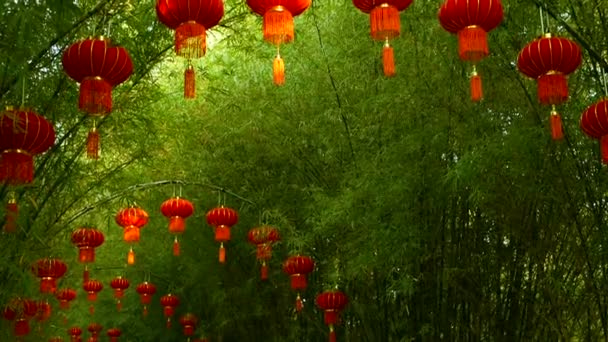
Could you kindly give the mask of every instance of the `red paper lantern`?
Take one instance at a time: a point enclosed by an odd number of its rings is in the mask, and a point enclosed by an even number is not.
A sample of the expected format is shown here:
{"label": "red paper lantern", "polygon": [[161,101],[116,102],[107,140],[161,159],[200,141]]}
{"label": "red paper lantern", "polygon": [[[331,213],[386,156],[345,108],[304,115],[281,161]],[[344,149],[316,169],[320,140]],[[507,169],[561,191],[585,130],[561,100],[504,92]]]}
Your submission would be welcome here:
{"label": "red paper lantern", "polygon": [[103,285],[100,281],[96,280],[90,280],[84,282],[83,284],[83,288],[87,293],[87,298],[91,303],[89,310],[92,315],[94,312],[94,307],[93,303],[97,300],[97,296],[99,292],[103,289]]}
{"label": "red paper lantern", "polygon": [[555,141],[563,138],[563,132],[561,118],[558,112],[556,111],[555,106],[563,103],[568,100],[568,86],[566,76],[575,71],[580,65],[582,60],[581,51],[577,44],[567,38],[554,37],[550,34],[546,34],[541,37],[526,45],[519,55],[517,63],[518,68],[524,75],[537,80],[538,96],[539,102],[544,105],[552,105],[551,120],[551,126],[552,136]]}
{"label": "red paper lantern", "polygon": [[580,125],[583,132],[592,138],[600,140],[600,150],[603,164],[608,164],[608,99],[604,98],[598,102],[588,107],[583,113],[580,120]]}
{"label": "red paper lantern", "polygon": [[280,240],[280,236],[278,230],[272,226],[264,226],[252,228],[248,233],[248,241],[252,244],[256,245],[256,258],[262,262],[261,271],[261,280],[268,280],[268,267],[266,261],[272,257],[272,244],[275,242]]}
{"label": "red paper lantern", "polygon": [[220,242],[219,257],[220,263],[225,263],[225,251],[224,242],[231,240],[230,228],[238,223],[238,214],[234,209],[222,206],[211,209],[206,215],[207,223],[214,228],[215,236],[215,241]]}
{"label": "red paper lantern", "polygon": [[67,332],[71,339],[71,342],[79,342],[81,341],[82,329],[78,327],[70,327]]}
{"label": "red paper lantern", "polygon": [[283,265],[283,271],[288,274],[290,277],[291,288],[297,293],[295,304],[296,312],[301,312],[303,308],[303,302],[299,293],[307,288],[307,275],[313,271],[315,266],[313,259],[307,256],[296,255],[288,258]]}
{"label": "red paper lantern", "polygon": [[114,296],[117,300],[117,311],[121,311],[122,307],[122,299],[124,296],[124,291],[129,288],[130,283],[128,280],[120,276],[119,276],[115,278],[110,282],[110,286],[114,289]]}
{"label": "red paper lantern", "polygon": [[155,294],[156,290],[156,289],[155,285],[146,281],[137,286],[136,291],[139,293],[141,302],[144,306],[143,311],[144,316],[147,316],[148,312],[148,308],[147,306],[151,303],[151,299],[154,294]]}
{"label": "red paper lantern", "polygon": [[169,295],[162,296],[160,300],[160,302],[164,309],[163,311],[164,315],[167,319],[166,324],[167,328],[171,328],[172,323],[171,322],[171,317],[174,315],[175,309],[180,303],[179,298],[176,296],[172,294],[167,294]]}
{"label": "red paper lantern", "polygon": [[[62,62],[64,70],[71,78],[80,83],[79,106],[80,110],[92,116],[101,117],[109,114],[112,110],[112,88],[128,80],[133,71],[133,63],[126,49],[112,44],[109,39],[101,37],[99,38],[87,38],[71,45],[63,54]],[[99,159],[99,134],[94,124],[88,135],[87,144],[87,154],[89,158]]]}
{"label": "red paper lantern", "polygon": [[322,293],[317,296],[316,301],[318,307],[324,310],[324,321],[326,325],[328,325],[330,330],[329,335],[329,342],[335,342],[336,340],[335,325],[338,324],[339,318],[339,313],[345,308],[348,303],[348,299],[346,295],[340,291],[337,290],[333,291],[327,291]]}
{"label": "red paper lantern", "polygon": [[295,34],[293,17],[298,16],[311,6],[311,0],[246,0],[252,11],[263,17],[263,32],[264,40],[277,47],[277,54],[273,62],[273,80],[275,85],[280,86],[285,83],[285,73],[284,62],[280,54],[280,45],[293,42]]}
{"label": "red paper lantern", "polygon": [[473,66],[470,83],[472,101],[479,102],[483,96],[482,83],[481,78],[476,69],[476,64],[489,55],[489,51],[487,39],[487,33],[494,29],[502,22],[503,16],[503,8],[500,0],[484,0],[470,1],[446,0],[439,10],[438,16],[440,23],[445,30],[453,34],[457,34],[459,46],[459,56],[461,60],[471,62]]}
{"label": "red paper lantern", "polygon": [[89,341],[98,341],[98,338],[100,333],[103,329],[103,327],[101,324],[97,323],[90,323],[87,329],[91,334],[91,339],[90,337]]}
{"label": "red paper lantern", "polygon": [[56,291],[55,295],[56,297],[60,302],[60,308],[63,309],[69,309],[70,307],[70,302],[74,300],[75,299],[77,294],[75,290],[71,288],[64,288]]}
{"label": "red paper lantern", "polygon": [[37,314],[37,303],[34,301],[26,299],[17,298],[10,301],[8,305],[3,310],[2,314],[4,319],[14,321],[13,332],[16,337],[21,337],[29,334],[30,330],[29,320]]}
{"label": "red paper lantern", "polygon": [[[104,235],[102,232],[94,228],[79,228],[72,233],[71,240],[74,245],[79,249],[79,262],[87,264],[95,262],[95,248],[99,247],[105,241]],[[85,269],[83,275],[83,280],[87,281],[89,277],[87,266],[85,264]]]}
{"label": "red paper lantern", "polygon": [[185,72],[184,98],[195,98],[195,74],[191,59],[199,59],[204,56],[206,52],[206,31],[217,25],[223,16],[224,12],[223,0],[157,0],[156,5],[156,11],[159,21],[171,29],[175,30],[175,49],[177,55],[186,58],[188,62],[188,66]]}
{"label": "red paper lantern", "polygon": [[196,329],[196,324],[197,326],[198,321],[197,317],[194,314],[190,313],[185,313],[180,319],[180,324],[181,324],[183,328],[183,332],[185,336],[193,336]]}
{"label": "red paper lantern", "polygon": [[[147,212],[141,208],[134,206],[119,211],[115,218],[116,223],[124,229],[123,238],[124,241],[131,244],[139,242],[140,238],[140,229],[148,223],[149,217]],[[135,262],[135,254],[131,246],[127,256],[127,263],[132,266]]]}
{"label": "red paper lantern", "polygon": [[35,316],[38,321],[41,322],[47,321],[51,316],[52,314],[52,308],[48,300],[41,300],[36,303],[37,309],[36,316]]}
{"label": "red paper lantern", "polygon": [[189,201],[179,197],[174,197],[163,202],[160,209],[163,215],[169,218],[169,232],[176,235],[175,238],[173,248],[173,254],[178,257],[180,253],[180,247],[177,235],[182,234],[185,230],[186,225],[185,223],[185,219],[191,216],[194,211],[194,205]]}
{"label": "red paper lantern", "polygon": [[55,293],[57,287],[56,280],[61,277],[66,273],[67,269],[67,265],[62,261],[58,259],[44,258],[37,261],[32,265],[31,269],[32,273],[41,279],[40,286],[40,293]]}
{"label": "red paper lantern", "polygon": [[108,329],[107,334],[110,338],[110,342],[118,342],[118,337],[120,337],[122,333],[120,329],[116,328],[110,328],[112,329]]}

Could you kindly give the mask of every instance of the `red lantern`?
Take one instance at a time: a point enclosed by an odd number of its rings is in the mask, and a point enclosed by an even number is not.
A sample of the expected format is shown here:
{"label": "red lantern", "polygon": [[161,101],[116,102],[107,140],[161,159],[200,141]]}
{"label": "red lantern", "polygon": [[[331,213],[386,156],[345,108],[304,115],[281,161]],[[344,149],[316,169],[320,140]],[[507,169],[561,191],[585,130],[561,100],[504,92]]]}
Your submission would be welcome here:
{"label": "red lantern", "polygon": [[67,332],[71,339],[71,342],[79,342],[81,341],[82,329],[81,329],[78,327],[70,327]]}
{"label": "red lantern", "polygon": [[41,300],[36,303],[37,309],[36,316],[35,316],[38,321],[41,322],[47,321],[51,316],[52,312],[52,308],[48,300]]}
{"label": "red lantern", "polygon": [[[123,47],[113,46],[108,38],[88,38],[71,45],[63,54],[62,62],[64,70],[71,78],[80,83],[79,110],[96,117],[102,117],[109,114],[112,110],[112,88],[126,81],[133,72],[133,63],[127,51]],[[87,143],[87,154],[89,158],[99,159],[99,133],[94,125],[88,136]]]}
{"label": "red lantern", "polygon": [[96,280],[88,280],[83,283],[83,288],[87,293],[87,298],[91,303],[89,310],[92,315],[94,312],[94,307],[93,303],[97,300],[97,294],[103,289],[103,285],[100,281]]}
{"label": "red lantern", "polygon": [[517,65],[519,69],[524,75],[537,80],[538,96],[539,102],[544,105],[552,105],[551,120],[552,139],[559,140],[563,138],[563,132],[561,118],[558,112],[556,111],[555,106],[563,103],[568,100],[568,86],[566,76],[575,71],[581,63],[582,60],[581,51],[577,44],[567,38],[554,37],[550,34],[546,34],[541,37],[528,44],[520,53],[518,57]]}
{"label": "red lantern", "polygon": [[285,273],[289,274],[291,282],[291,288],[298,293],[297,294],[295,305],[296,311],[298,313],[302,311],[303,307],[303,302],[299,293],[307,288],[307,275],[313,271],[315,265],[313,259],[307,256],[296,255],[290,257],[284,262],[283,269]]}
{"label": "red lantern", "polygon": [[[71,240],[74,245],[79,248],[79,262],[87,264],[95,262],[95,249],[101,245],[102,245],[105,239],[102,232],[94,228],[79,228],[72,233]],[[87,281],[89,277],[87,266],[85,264],[85,269],[83,275],[83,280]]]}
{"label": "red lantern", "polygon": [[180,303],[179,298],[176,296],[172,294],[167,294],[169,295],[162,296],[160,300],[160,302],[164,309],[163,311],[164,315],[167,319],[166,324],[167,328],[171,328],[171,317],[174,315],[175,309]]}
{"label": "red lantern", "polygon": [[585,134],[592,138],[600,140],[600,150],[603,164],[608,164],[608,99],[605,98],[600,101],[588,107],[583,113],[581,117],[580,124],[581,128]]}
{"label": "red lantern", "polygon": [[191,313],[187,313],[181,317],[180,320],[180,324],[181,324],[183,328],[183,332],[185,336],[193,336],[196,329],[196,324],[197,326],[198,321],[197,317],[193,314]]}
{"label": "red lantern", "polygon": [[136,290],[139,294],[140,296],[141,302],[144,306],[143,311],[144,316],[147,316],[148,312],[148,308],[147,306],[151,303],[151,299],[154,294],[155,294],[156,290],[156,289],[155,285],[146,281],[137,286]]}
{"label": "red lantern", "polygon": [[18,298],[10,301],[8,305],[2,310],[3,318],[14,322],[13,332],[16,337],[20,337],[28,335],[30,331],[29,321],[37,312],[37,305],[35,301]]}
{"label": "red lantern", "polygon": [[178,257],[180,253],[180,247],[177,235],[183,233],[185,230],[185,219],[191,216],[194,211],[194,206],[190,201],[177,197],[172,197],[161,204],[161,211],[163,215],[169,218],[169,233],[175,234],[175,238],[173,248],[173,254]]}
{"label": "red lantern", "polygon": [[75,299],[77,294],[75,290],[71,288],[64,288],[56,291],[55,295],[56,297],[60,302],[60,308],[63,309],[69,309],[70,307],[70,302],[74,300]]}
{"label": "red lantern", "polygon": [[118,337],[120,337],[122,333],[120,329],[116,328],[110,328],[112,329],[108,329],[107,334],[110,338],[110,342],[118,342]]}
{"label": "red lantern", "polygon": [[207,223],[214,228],[215,234],[215,241],[220,242],[219,257],[219,263],[225,263],[225,252],[224,243],[231,240],[230,228],[238,223],[238,214],[234,209],[222,206],[211,209],[206,215]]}
{"label": "red lantern", "polygon": [[114,296],[117,300],[117,311],[121,311],[122,307],[122,299],[124,296],[124,291],[128,288],[130,284],[128,280],[120,276],[115,278],[110,282],[110,286],[114,289]]}
{"label": "red lantern", "polygon": [[90,323],[87,329],[91,334],[91,339],[90,337],[89,341],[98,341],[98,338],[100,333],[103,329],[103,327],[101,324],[97,323]]}
{"label": "red lantern", "polygon": [[191,60],[200,58],[204,56],[206,52],[206,31],[217,25],[221,19],[224,13],[223,0],[157,0],[156,5],[156,11],[159,21],[171,29],[175,29],[175,49],[177,55],[186,58],[188,62],[188,66],[185,72],[185,77],[184,98],[195,98],[195,75]]}
{"label": "red lantern", "polygon": [[256,245],[256,258],[262,262],[261,271],[261,280],[268,280],[268,267],[266,261],[270,259],[272,255],[272,244],[280,239],[279,231],[275,228],[270,226],[253,227],[248,233],[248,241],[252,244]]}
{"label": "red lantern", "polygon": [[33,264],[31,268],[32,272],[38,277],[41,278],[40,287],[40,293],[55,293],[57,287],[56,280],[61,277],[66,273],[67,269],[67,265],[62,261],[58,259],[44,258],[45,259],[40,259]]}
{"label": "red lantern", "polygon": [[484,0],[470,1],[446,0],[439,10],[438,17],[443,28],[447,31],[458,36],[459,48],[459,56],[461,60],[468,61],[473,63],[473,71],[471,77],[471,99],[476,102],[480,101],[483,95],[481,78],[477,72],[475,65],[490,54],[487,41],[487,33],[497,27],[501,22],[503,18],[503,8],[500,0]]}
{"label": "red lantern", "polygon": [[[140,239],[140,229],[148,223],[149,217],[147,212],[141,208],[133,206],[122,210],[115,216],[116,223],[120,226],[124,228],[123,238],[126,243],[137,243]],[[131,246],[127,256],[127,263],[132,266],[135,262],[135,254]]]}
{"label": "red lantern", "polygon": [[348,303],[348,299],[346,295],[340,291],[337,290],[333,291],[327,291],[322,293],[317,296],[316,300],[317,306],[324,310],[324,321],[326,325],[328,325],[330,330],[329,335],[329,342],[335,342],[336,340],[335,325],[338,324],[339,318],[339,312],[343,310]]}
{"label": "red lantern", "polygon": [[285,83],[285,73],[284,62],[280,55],[280,45],[289,43],[294,40],[294,24],[293,17],[298,16],[311,6],[311,0],[246,0],[252,11],[263,17],[263,32],[264,40],[277,47],[277,55],[273,62],[273,80],[275,85],[280,86]]}

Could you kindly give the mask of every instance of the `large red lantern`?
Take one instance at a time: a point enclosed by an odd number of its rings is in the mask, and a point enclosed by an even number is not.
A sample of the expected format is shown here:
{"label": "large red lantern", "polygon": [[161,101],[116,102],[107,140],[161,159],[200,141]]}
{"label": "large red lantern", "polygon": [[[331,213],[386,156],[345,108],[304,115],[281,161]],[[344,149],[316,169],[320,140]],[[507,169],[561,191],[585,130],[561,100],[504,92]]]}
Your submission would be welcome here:
{"label": "large red lantern", "polygon": [[194,98],[196,93],[195,78],[195,73],[192,64],[192,59],[197,59],[203,57],[206,52],[206,31],[217,25],[221,19],[224,13],[223,0],[157,0],[156,5],[156,11],[159,21],[171,29],[175,30],[175,50],[177,55],[187,59],[188,66],[185,72],[184,98]]}
{"label": "large red lantern", "polygon": [[58,259],[46,258],[37,260],[32,266],[31,269],[34,274],[41,279],[40,284],[40,293],[55,293],[57,286],[56,282],[58,278],[61,278],[67,271],[67,265],[62,261]]}
{"label": "large red lantern", "polygon": [[177,235],[182,234],[185,230],[186,225],[185,223],[185,219],[191,216],[194,211],[194,205],[189,201],[179,197],[173,197],[162,203],[160,208],[163,215],[169,218],[169,232],[175,235],[175,238],[173,248],[173,253],[176,257],[180,255],[180,247]]}
{"label": "large red lantern", "polygon": [[272,256],[272,244],[280,240],[280,236],[278,230],[273,227],[264,225],[259,227],[252,228],[248,233],[248,241],[252,244],[256,245],[256,259],[262,262],[261,269],[261,280],[268,280],[268,269],[267,262]]}
{"label": "large red lantern", "polygon": [[163,307],[163,311],[164,315],[167,319],[166,324],[167,328],[171,328],[172,322],[171,324],[171,319],[175,312],[175,308],[180,304],[179,298],[176,296],[172,294],[168,294],[166,295],[161,297],[160,302]]}
{"label": "large red lantern", "polygon": [[29,334],[30,330],[29,320],[37,314],[37,305],[35,301],[27,299],[16,298],[10,301],[8,305],[3,310],[2,314],[4,319],[14,321],[13,332],[16,337],[21,337]]}
{"label": "large red lantern", "polygon": [[345,308],[348,303],[348,298],[343,292],[336,290],[324,292],[318,295],[316,299],[317,306],[323,310],[324,310],[324,322],[329,328],[329,342],[335,342],[336,340],[335,326],[339,321],[339,313]]}
{"label": "large red lantern", "polygon": [[[147,212],[141,208],[134,206],[119,211],[115,218],[117,224],[124,228],[123,237],[124,241],[131,244],[139,242],[140,238],[140,229],[148,223],[149,217]],[[127,263],[132,266],[135,262],[135,253],[131,247],[127,256]]]}
{"label": "large red lantern", "polygon": [[84,263],[85,265],[85,269],[83,275],[83,280],[87,281],[89,276],[86,264],[95,262],[95,249],[104,243],[105,238],[102,232],[94,228],[79,228],[72,233],[71,240],[74,245],[79,248],[79,262]]}
{"label": "large red lantern", "polygon": [[[126,49],[112,44],[108,38],[87,38],[71,45],[63,54],[62,62],[64,70],[71,78],[80,83],[79,109],[88,114],[95,117],[102,117],[109,114],[112,110],[112,88],[128,80],[133,71],[133,63]],[[89,158],[99,159],[99,133],[94,125],[87,138],[87,154]]]}
{"label": "large red lantern", "polygon": [[383,53],[383,66],[384,76],[391,77],[396,75],[393,49],[390,45],[390,40],[397,38],[400,34],[401,30],[400,23],[400,12],[408,8],[411,4],[413,0],[353,0],[354,5],[363,12],[370,14],[370,33],[373,40],[384,42]]}
{"label": "large red lantern", "polygon": [[529,77],[537,80],[538,100],[542,105],[552,105],[551,118],[551,123],[552,139],[559,140],[563,138],[562,120],[559,114],[554,107],[567,101],[569,96],[568,91],[567,76],[578,68],[582,60],[581,51],[577,44],[568,39],[559,37],[554,37],[550,34],[546,34],[541,37],[526,45],[519,54],[517,62],[518,69],[525,75]]}
{"label": "large red lantern", "polygon": [[70,341],[73,342],[79,342],[81,341],[82,329],[78,327],[70,327],[67,332],[70,337]]}
{"label": "large red lantern", "polygon": [[453,34],[457,34],[459,46],[459,56],[461,60],[471,62],[473,65],[470,84],[472,101],[479,102],[483,96],[481,76],[477,73],[476,64],[489,55],[489,51],[487,39],[487,33],[494,29],[502,22],[503,16],[503,8],[500,0],[446,0],[440,8],[438,15],[440,23],[445,30]]}
{"label": "large red lantern", "polygon": [[180,324],[181,324],[183,328],[183,332],[185,336],[193,336],[196,329],[196,324],[197,326],[198,321],[197,317],[193,314],[191,313],[187,313],[180,317]]}
{"label": "large red lantern", "polygon": [[600,140],[600,150],[603,164],[608,164],[608,98],[604,98],[598,102],[588,107],[583,113],[580,120],[580,125],[583,132],[592,138]]}
{"label": "large red lantern", "polygon": [[[55,132],[52,124],[43,117],[29,109],[21,108],[7,107],[0,115],[0,182],[12,186],[26,185],[32,183],[34,179],[34,168],[33,157],[48,150],[55,143]],[[18,207],[15,194],[11,191],[6,208],[6,219],[4,230],[8,232],[16,232],[17,225]]]}
{"label": "large red lantern", "polygon": [[103,285],[100,281],[91,279],[89,280],[84,282],[83,284],[83,288],[87,293],[87,298],[90,303],[91,303],[90,306],[89,310],[92,315],[94,312],[94,302],[96,302],[98,293],[103,290]]}
{"label": "large red lantern", "polygon": [[283,269],[285,273],[289,274],[291,287],[297,294],[295,304],[296,312],[301,312],[303,308],[303,302],[300,295],[300,291],[304,291],[307,287],[307,275],[313,271],[315,266],[313,259],[307,256],[296,255],[288,258],[283,265]]}
{"label": "large red lantern", "polygon": [[285,71],[284,62],[280,55],[280,45],[292,42],[295,36],[293,17],[298,16],[310,7],[312,0],[246,0],[252,11],[263,17],[263,37],[265,41],[277,47],[277,54],[273,63],[273,80],[275,85],[283,85],[285,82]]}
{"label": "large red lantern", "polygon": [[103,330],[103,326],[101,324],[97,323],[90,323],[87,329],[91,334],[91,337],[89,341],[93,341],[94,342],[98,341],[99,335],[102,330]]}
{"label": "large red lantern", "polygon": [[107,334],[109,337],[110,338],[110,342],[118,342],[118,338],[121,336],[122,332],[120,329],[116,328],[110,328],[112,329],[108,329]]}
{"label": "large red lantern", "polygon": [[225,251],[224,242],[230,241],[231,236],[230,228],[238,223],[238,215],[235,209],[222,206],[211,209],[206,215],[207,223],[214,228],[215,236],[215,241],[220,242],[219,257],[219,263],[225,263],[226,256]]}
{"label": "large red lantern", "polygon": [[70,302],[74,300],[75,299],[77,294],[75,290],[71,288],[64,288],[56,291],[55,295],[58,300],[59,300],[60,304],[60,309],[64,309],[65,310],[70,308]]}
{"label": "large red lantern", "polygon": [[143,315],[147,317],[148,311],[148,306],[151,302],[152,296],[156,293],[156,289],[155,285],[146,281],[137,286],[136,290],[140,296],[141,303],[143,304]]}
{"label": "large red lantern", "polygon": [[114,291],[114,297],[116,298],[117,302],[117,311],[121,311],[122,307],[122,299],[124,296],[124,291],[129,288],[130,283],[129,281],[121,276],[119,276],[111,280],[110,285]]}

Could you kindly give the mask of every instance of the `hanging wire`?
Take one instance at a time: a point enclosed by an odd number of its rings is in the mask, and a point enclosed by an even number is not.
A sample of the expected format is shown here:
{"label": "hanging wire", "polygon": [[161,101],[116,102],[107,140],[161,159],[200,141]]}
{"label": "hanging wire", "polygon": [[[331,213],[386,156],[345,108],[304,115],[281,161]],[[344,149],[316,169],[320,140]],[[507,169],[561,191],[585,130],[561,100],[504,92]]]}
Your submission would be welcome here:
{"label": "hanging wire", "polygon": [[26,82],[26,78],[24,75],[22,78],[22,92],[21,107],[23,108],[25,105],[25,94]]}
{"label": "hanging wire", "polygon": [[544,22],[543,11],[542,7],[539,7],[539,12],[541,28],[541,34],[543,34],[545,33]]}

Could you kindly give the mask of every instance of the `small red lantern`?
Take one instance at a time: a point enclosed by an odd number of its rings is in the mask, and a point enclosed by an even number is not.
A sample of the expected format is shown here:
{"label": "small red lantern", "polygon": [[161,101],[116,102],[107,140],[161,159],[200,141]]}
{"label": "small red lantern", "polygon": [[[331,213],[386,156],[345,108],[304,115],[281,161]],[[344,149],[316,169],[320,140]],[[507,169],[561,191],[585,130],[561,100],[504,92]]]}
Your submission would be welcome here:
{"label": "small red lantern", "polygon": [[459,45],[459,56],[461,60],[468,61],[473,63],[473,71],[471,77],[471,99],[476,102],[480,101],[483,95],[481,78],[477,72],[475,64],[479,62],[489,55],[489,51],[487,39],[487,33],[496,28],[501,22],[503,18],[503,8],[500,0],[486,0],[470,1],[446,0],[439,10],[438,16],[440,23],[445,30],[453,34],[457,34]]}
{"label": "small red lantern", "polygon": [[147,316],[148,312],[148,307],[147,307],[151,302],[152,296],[156,293],[156,289],[155,285],[146,281],[137,286],[136,290],[139,294],[140,296],[141,302],[144,306],[143,311],[144,316]]}
{"label": "small red lantern", "polygon": [[167,294],[169,295],[162,296],[160,300],[160,302],[164,309],[163,311],[164,315],[167,319],[166,324],[167,328],[171,328],[172,323],[171,322],[171,317],[174,315],[175,309],[180,303],[179,298],[176,296],[172,294]]}
{"label": "small red lantern", "polygon": [[291,288],[298,293],[297,294],[295,305],[296,311],[298,313],[302,311],[303,307],[303,302],[299,293],[307,288],[307,275],[313,271],[315,265],[313,259],[307,256],[296,255],[290,257],[284,262],[283,269],[285,273],[289,274],[291,282]]}
{"label": "small red lantern", "polygon": [[83,288],[87,293],[87,298],[91,303],[89,310],[91,314],[94,314],[94,305],[93,303],[97,300],[97,296],[99,292],[103,289],[103,285],[100,281],[96,280],[91,280],[91,279],[83,283]]}
{"label": "small red lantern", "polygon": [[60,308],[65,310],[70,308],[70,302],[74,300],[75,299],[77,294],[75,290],[71,288],[64,288],[56,291],[55,295],[56,297],[60,302]]}
{"label": "small red lantern", "polygon": [[275,242],[280,240],[280,236],[278,230],[273,227],[264,225],[259,227],[252,228],[248,233],[248,241],[252,244],[256,245],[256,258],[262,262],[261,271],[261,280],[268,280],[268,269],[267,262],[272,256],[272,244]]}
{"label": "small red lantern", "polygon": [[71,339],[71,342],[79,342],[81,341],[82,329],[78,327],[70,327],[67,332]]}
{"label": "small red lantern", "polygon": [[[141,208],[133,206],[119,211],[115,218],[117,224],[124,228],[123,239],[124,241],[131,244],[139,242],[140,238],[140,229],[148,223],[149,217],[147,212]],[[132,266],[135,262],[135,253],[131,247],[127,256],[127,263]]]}
{"label": "small red lantern", "polygon": [[79,228],[72,233],[71,240],[74,245],[79,248],[79,262],[84,263],[85,265],[85,269],[83,275],[83,280],[87,281],[89,277],[89,273],[86,264],[95,262],[95,248],[96,248],[102,245],[105,239],[104,234],[100,231],[94,228]]}
{"label": "small red lantern", "polygon": [[122,333],[120,329],[116,328],[110,328],[112,329],[108,329],[107,334],[109,336],[110,340],[110,342],[118,342],[118,337],[120,337]]}
{"label": "small red lantern", "polygon": [[556,110],[555,106],[563,103],[568,100],[568,86],[566,76],[575,71],[580,65],[582,60],[581,51],[576,43],[566,38],[554,37],[548,33],[526,45],[519,55],[517,63],[518,68],[524,75],[537,80],[538,100],[542,105],[552,105],[551,118],[551,123],[552,139],[559,140],[563,138],[562,120],[559,114]]}
{"label": "small red lantern", "polygon": [[40,287],[40,293],[55,293],[57,287],[56,280],[64,275],[67,271],[67,265],[62,261],[58,259],[48,258],[44,258],[37,261],[32,265],[31,270],[37,277],[41,278]]}
{"label": "small red lantern", "polygon": [[117,311],[121,311],[122,307],[122,299],[124,296],[124,291],[129,288],[130,283],[129,281],[121,276],[115,278],[110,282],[110,286],[114,289],[114,296],[117,300]]}
{"label": "small red lantern", "polygon": [[17,337],[25,336],[29,334],[30,330],[29,320],[37,314],[37,305],[35,301],[18,298],[10,301],[8,305],[3,310],[2,314],[4,319],[14,321],[13,333]]}
{"label": "small red lantern", "polygon": [[600,140],[600,150],[603,164],[608,164],[608,98],[605,98],[600,101],[588,107],[583,113],[580,120],[580,125],[583,132],[592,138]]}
{"label": "small red lantern", "polygon": [[35,316],[38,321],[41,322],[47,321],[51,316],[52,314],[52,309],[51,304],[47,301],[49,300],[41,300],[36,303],[37,309],[36,316]]}
{"label": "small red lantern", "polygon": [[193,336],[196,329],[196,324],[197,326],[198,321],[197,317],[193,314],[191,313],[187,313],[181,317],[180,320],[180,324],[181,324],[183,328],[183,332],[185,336]]}
{"label": "small red lantern", "polygon": [[97,323],[90,323],[87,329],[91,334],[91,339],[90,337],[89,341],[98,341],[98,338],[100,333],[103,329],[103,327],[101,324]]}
{"label": "small red lantern", "polygon": [[333,291],[327,291],[322,293],[317,296],[316,301],[318,307],[324,310],[324,321],[326,325],[328,325],[330,330],[329,335],[329,342],[335,342],[336,340],[335,325],[338,324],[339,318],[339,313],[345,308],[348,303],[348,299],[346,295],[340,291],[337,290]]}
{"label": "small red lantern", "polygon": [[206,215],[207,223],[214,228],[215,234],[215,241],[220,242],[219,257],[219,263],[225,263],[226,254],[225,253],[224,242],[230,241],[231,236],[230,228],[238,223],[238,215],[235,209],[222,206],[211,209]]}
{"label": "small red lantern", "polygon": [[221,19],[224,13],[223,0],[157,0],[156,5],[156,11],[159,21],[171,29],[175,29],[175,46],[176,54],[187,59],[188,66],[185,72],[185,77],[184,98],[195,98],[195,75],[191,60],[200,58],[204,56],[206,52],[206,31],[217,25]]}
{"label": "small red lantern", "polygon": [[397,38],[400,34],[401,30],[400,23],[400,12],[408,8],[411,4],[413,0],[383,0],[379,1],[373,0],[353,0],[353,4],[364,13],[370,14],[370,33],[373,40],[384,42],[383,53],[383,67],[384,75],[388,77],[394,76],[396,72],[395,70],[394,53],[393,49],[390,45],[390,40]]}
{"label": "small red lantern", "polygon": [[301,14],[310,7],[312,0],[247,0],[248,5],[252,11],[263,17],[263,37],[265,41],[277,47],[277,55],[274,60],[273,65],[273,80],[275,85],[280,86],[285,83],[285,71],[284,62],[280,55],[280,45],[289,43],[293,41],[295,36],[294,29],[294,22],[293,17],[297,16]]}
{"label": "small red lantern", "polygon": [[173,248],[173,253],[176,257],[180,255],[180,247],[177,235],[182,234],[185,230],[186,225],[185,223],[185,219],[191,216],[194,211],[194,205],[189,201],[179,197],[174,197],[163,202],[160,209],[163,215],[169,218],[169,233],[175,234],[175,238]]}

